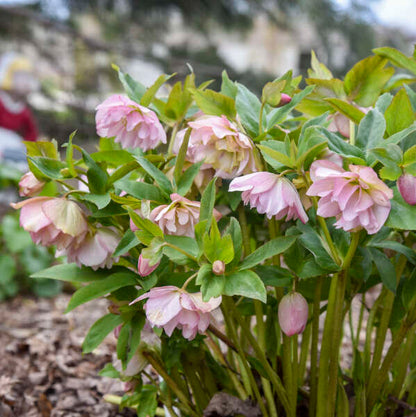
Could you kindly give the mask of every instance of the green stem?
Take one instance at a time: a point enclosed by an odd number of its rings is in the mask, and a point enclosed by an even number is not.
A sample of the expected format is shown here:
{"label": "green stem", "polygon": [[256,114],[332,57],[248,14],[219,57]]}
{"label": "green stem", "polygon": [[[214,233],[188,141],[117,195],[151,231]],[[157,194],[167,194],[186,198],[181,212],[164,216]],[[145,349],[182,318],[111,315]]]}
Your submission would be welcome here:
{"label": "green stem", "polygon": [[350,120],[349,123],[349,130],[350,136],[349,141],[351,145],[355,146],[355,124],[354,122]]}
{"label": "green stem", "polygon": [[243,241],[244,255],[245,257],[249,255],[251,252],[250,238],[247,220],[245,212],[244,206],[245,205],[241,204],[238,207],[238,211],[239,221],[241,228]]}
{"label": "green stem", "polygon": [[310,322],[306,328],[302,335],[301,350],[299,363],[298,380],[298,386],[302,386],[304,382],[306,370],[306,365],[309,351],[309,347],[311,338],[312,330],[312,326]]}
{"label": "green stem", "polygon": [[317,397],[318,354],[319,330],[320,307],[323,277],[321,276],[317,278],[315,287],[313,307],[312,332],[311,349],[310,391],[311,395],[310,394],[309,417],[315,417]]}
{"label": "green stem", "polygon": [[373,385],[368,387],[367,407],[367,411],[369,414],[382,392],[382,390],[387,381],[390,368],[403,342],[409,331],[416,331],[416,325],[406,317],[402,322],[401,326],[396,334],[390,347],[384,359],[381,367],[377,374]]}
{"label": "green stem", "polygon": [[235,307],[231,299],[227,311],[229,315],[231,311],[238,322],[242,329],[242,330],[246,335],[258,359],[261,363],[269,378],[272,383],[275,390],[286,412],[290,416],[290,405],[287,394],[279,377],[274,371],[269,363],[265,354],[258,344],[256,340],[252,334],[250,329],[241,317],[236,311]]}
{"label": "green stem", "polygon": [[282,356],[283,376],[284,387],[285,387],[289,401],[290,407],[290,415],[293,416],[297,414],[293,408],[293,399],[294,395],[293,390],[293,380],[292,359],[291,338],[283,334],[283,340],[282,344],[283,352]]}
{"label": "green stem", "polygon": [[170,388],[175,394],[183,406],[190,415],[194,417],[200,417],[200,415],[194,410],[192,405],[185,394],[184,394],[179,387],[156,358],[154,358],[151,352],[143,351],[142,353],[152,366],[157,372],[165,381]]}
{"label": "green stem", "polygon": [[296,417],[297,403],[298,381],[298,335],[294,335],[290,337],[291,341],[292,349],[292,385],[293,383],[292,390],[292,409],[294,413],[293,415]]}
{"label": "green stem", "polygon": [[332,257],[334,261],[337,265],[341,265],[341,261],[336,248],[334,244],[330,234],[326,223],[324,218],[317,216],[317,219],[322,230],[324,234],[326,242],[331,253]]}
{"label": "green stem", "polygon": [[[395,298],[395,294],[383,287],[382,291],[384,294],[383,301],[383,307],[379,326],[378,327],[372,363],[371,364],[370,374],[368,384],[369,388],[373,385],[378,372],[379,367],[382,357],[383,349],[392,311]],[[396,266],[396,282],[399,282],[407,261],[405,256],[401,255]]]}
{"label": "green stem", "polygon": [[180,123],[177,123],[173,126],[172,131],[170,138],[168,149],[168,155],[171,155],[176,135],[178,130],[179,124]]}
{"label": "green stem", "polygon": [[185,359],[183,354],[181,363],[183,368],[183,370],[192,392],[194,401],[199,413],[202,414],[203,409],[205,408],[209,401],[209,399],[206,391],[202,388],[202,384],[197,376],[194,364],[192,364]]}
{"label": "green stem", "polygon": [[263,115],[265,103],[263,101],[261,104],[259,118],[259,137],[263,132]]}
{"label": "green stem", "polygon": [[223,297],[222,306],[224,319],[233,342],[237,348],[239,357],[246,372],[250,380],[250,384],[262,413],[263,416],[267,417],[268,414],[259,391],[255,380],[253,375],[245,353],[240,343],[236,329],[234,325],[233,321],[230,316],[230,312],[232,311],[232,300],[225,296]]}

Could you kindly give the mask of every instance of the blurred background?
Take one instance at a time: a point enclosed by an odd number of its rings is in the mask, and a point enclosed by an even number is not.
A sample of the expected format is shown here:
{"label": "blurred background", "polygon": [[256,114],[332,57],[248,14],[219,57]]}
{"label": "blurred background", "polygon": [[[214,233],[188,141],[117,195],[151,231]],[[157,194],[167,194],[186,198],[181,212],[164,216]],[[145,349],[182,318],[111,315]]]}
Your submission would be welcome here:
{"label": "blurred background", "polygon": [[188,63],[197,75],[197,80],[218,79],[225,67],[231,79],[239,80],[257,93],[266,82],[291,69],[297,74],[305,75],[310,63],[311,49],[339,77],[356,61],[370,54],[372,48],[379,46],[393,46],[410,55],[416,38],[416,25],[411,24],[416,12],[416,3],[412,0],[90,0],[56,0],[20,1],[0,0],[0,55],[12,50],[27,57],[33,63],[39,82],[39,89],[27,96],[39,129],[39,137],[55,138],[60,142],[66,141],[71,131],[78,129],[77,139],[95,139],[94,112],[96,105],[110,94],[122,90],[111,64],[115,64],[148,87],[161,73],[177,72],[179,78],[189,73]]}

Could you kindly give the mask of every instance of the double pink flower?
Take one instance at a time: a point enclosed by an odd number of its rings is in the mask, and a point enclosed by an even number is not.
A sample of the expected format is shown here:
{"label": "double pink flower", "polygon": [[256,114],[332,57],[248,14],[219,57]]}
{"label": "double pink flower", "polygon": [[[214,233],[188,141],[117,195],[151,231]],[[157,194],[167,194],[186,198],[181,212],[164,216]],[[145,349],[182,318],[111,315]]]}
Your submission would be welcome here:
{"label": "double pink flower", "polygon": [[378,177],[372,168],[364,166],[349,165],[350,171],[346,171],[341,167],[327,160],[317,160],[311,165],[310,174],[313,184],[307,191],[307,195],[320,197],[317,214],[323,217],[336,217],[337,221],[334,225],[347,231],[355,231],[365,228],[369,234],[377,233],[387,220],[391,207],[390,201],[393,197],[393,192]]}
{"label": "double pink flower", "polygon": [[123,148],[140,148],[144,151],[155,148],[161,143],[166,143],[166,134],[156,114],[151,110],[138,104],[127,97],[122,95],[112,95],[97,107],[96,120],[96,124],[97,134],[102,137],[115,137],[115,142],[119,142]]}
{"label": "double pink flower", "polygon": [[[226,179],[230,179],[245,173],[257,171],[253,150],[254,145],[250,138],[239,131],[236,125],[230,121],[224,116],[205,116],[200,117],[195,120],[188,123],[188,126],[192,129],[189,141],[187,153],[187,160],[192,163],[196,163],[204,160],[204,164],[201,169],[213,168],[217,177]],[[185,129],[178,133],[174,150],[178,152],[186,131]]]}
{"label": "double pink flower", "polygon": [[[150,220],[158,224],[164,233],[174,235],[194,237],[194,225],[199,222],[200,208],[200,202],[190,200],[175,193],[170,195],[172,203],[168,205],[162,205],[154,208],[150,214]],[[214,216],[217,221],[221,218],[221,214],[218,211],[214,209]]]}
{"label": "double pink flower", "polygon": [[212,298],[207,302],[202,301],[202,297],[201,293],[189,293],[175,286],[166,286],[162,287],[156,287],[134,300],[131,304],[147,298],[148,299],[144,306],[147,318],[152,326],[160,327],[164,329],[167,335],[171,336],[175,328],[181,329],[184,338],[190,340],[194,339],[197,333],[203,334],[207,329],[211,320],[211,311],[218,307],[222,302],[221,296],[216,298]]}
{"label": "double pink flower", "polygon": [[298,192],[292,183],[284,177],[268,172],[259,172],[236,178],[230,184],[229,191],[242,191],[242,199],[246,205],[250,203],[251,208],[255,207],[259,213],[266,214],[269,219],[274,216],[277,220],[285,218],[288,220],[299,218],[304,224],[308,221],[308,217],[302,205]]}

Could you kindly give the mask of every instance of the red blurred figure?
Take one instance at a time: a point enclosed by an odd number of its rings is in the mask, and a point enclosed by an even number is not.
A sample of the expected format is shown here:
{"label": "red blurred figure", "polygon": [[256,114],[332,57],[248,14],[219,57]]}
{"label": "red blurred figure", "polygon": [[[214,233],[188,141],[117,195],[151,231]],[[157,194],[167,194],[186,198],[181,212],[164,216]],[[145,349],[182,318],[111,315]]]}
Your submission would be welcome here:
{"label": "red blurred figure", "polygon": [[8,52],[1,57],[0,62],[0,129],[15,132],[26,141],[36,141],[38,134],[34,118],[29,108],[26,103],[26,98],[29,93],[36,89],[37,85],[37,81],[33,73],[31,64],[27,59],[22,56],[12,52]]}

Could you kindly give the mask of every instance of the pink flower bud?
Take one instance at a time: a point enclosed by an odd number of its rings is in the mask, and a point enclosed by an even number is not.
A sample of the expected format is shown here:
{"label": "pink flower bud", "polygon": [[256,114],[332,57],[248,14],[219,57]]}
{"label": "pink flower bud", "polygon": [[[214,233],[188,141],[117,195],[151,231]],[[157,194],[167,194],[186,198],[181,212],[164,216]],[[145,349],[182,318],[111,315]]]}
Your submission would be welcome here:
{"label": "pink flower bud", "polygon": [[281,98],[278,106],[280,107],[285,105],[291,102],[292,98],[288,95],[284,93],[282,93],[281,96]]}
{"label": "pink flower bud", "polygon": [[308,319],[308,304],[304,297],[298,293],[291,293],[284,296],[281,300],[278,309],[278,313],[279,323],[282,330],[287,336],[303,333]]}
{"label": "pink flower bud", "polygon": [[406,202],[410,205],[416,205],[416,176],[409,174],[405,173],[398,179],[397,183],[398,189],[401,195]]}
{"label": "pink flower bud", "polygon": [[212,268],[212,272],[216,275],[220,275],[224,274],[225,270],[225,265],[223,261],[217,260],[213,263]]}
{"label": "pink flower bud", "polygon": [[36,178],[32,172],[28,172],[23,175],[19,183],[19,195],[22,197],[30,197],[34,196],[40,192],[45,184],[45,182],[41,181]]}
{"label": "pink flower bud", "polygon": [[155,270],[156,270],[160,263],[161,262],[158,262],[154,265],[149,265],[149,259],[145,258],[144,258],[141,253],[138,260],[138,265],[137,270],[138,268],[138,274],[143,277],[145,277],[149,275]]}

